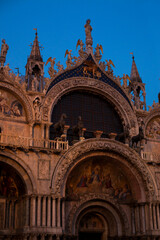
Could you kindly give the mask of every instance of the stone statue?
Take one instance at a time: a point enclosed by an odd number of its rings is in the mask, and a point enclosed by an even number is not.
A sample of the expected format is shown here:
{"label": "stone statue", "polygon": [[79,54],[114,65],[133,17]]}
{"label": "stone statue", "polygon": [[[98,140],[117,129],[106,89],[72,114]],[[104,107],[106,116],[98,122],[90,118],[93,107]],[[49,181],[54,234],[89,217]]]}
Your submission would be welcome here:
{"label": "stone statue", "polygon": [[126,74],[127,75],[123,74],[123,88],[126,89],[127,87],[127,78],[130,82],[130,79],[128,75]]}
{"label": "stone statue", "polygon": [[93,50],[92,46],[93,42],[91,34],[92,28],[90,24],[90,20],[88,19],[86,22],[85,26],[83,27],[85,27],[86,41],[86,49],[88,53],[91,52],[93,52]]}
{"label": "stone statue", "polygon": [[37,96],[33,102],[33,106],[35,113],[35,120],[40,121],[41,116],[40,112],[41,108],[41,104],[39,96],[38,98]]}
{"label": "stone statue", "polygon": [[58,61],[58,63],[56,65],[58,69],[58,73],[63,71],[64,69],[63,65],[60,64],[60,61]]}
{"label": "stone statue", "polygon": [[84,25],[85,28],[86,40],[88,39],[92,39],[92,38],[91,34],[92,28],[90,24],[90,23],[91,22],[89,18],[86,22],[85,27]]}
{"label": "stone statue", "polygon": [[9,48],[10,47],[6,44],[5,39],[2,40],[1,51],[1,57],[2,57],[6,58],[7,52]]}
{"label": "stone statue", "polygon": [[4,71],[5,75],[10,75],[10,72],[11,70],[9,66],[9,62],[8,64],[4,66]]}
{"label": "stone statue", "polygon": [[56,137],[60,137],[64,132],[65,120],[67,117],[68,116],[64,113],[63,113],[60,118],[60,120],[56,123],[54,124],[54,128]]}
{"label": "stone statue", "polygon": [[[96,50],[95,55],[97,56],[101,56],[101,54],[102,53],[103,55],[103,50],[102,45],[97,44],[97,47],[94,49]],[[101,52],[100,54],[100,50]]]}
{"label": "stone statue", "polygon": [[87,55],[86,54],[84,47],[84,42],[83,44],[82,40],[79,39],[77,42],[76,49],[77,49],[79,45],[80,47],[79,54],[81,58],[83,58]]}
{"label": "stone statue", "polygon": [[114,68],[115,67],[111,59],[108,60],[106,59],[108,71],[109,74],[113,75],[113,71],[111,67],[111,64]]}
{"label": "stone statue", "polygon": [[68,55],[66,63],[67,67],[68,68],[72,66],[73,65],[72,58],[71,54],[72,50],[68,51],[69,50],[66,50],[65,55],[65,57]]}
{"label": "stone statue", "polygon": [[32,91],[38,91],[39,86],[39,82],[36,76],[34,76],[32,80],[32,87],[31,85]]}
{"label": "stone statue", "polygon": [[46,66],[49,62],[51,66],[49,67],[49,71],[48,72],[51,78],[53,78],[57,72],[54,68],[55,63],[55,59],[57,58],[53,58],[53,60],[50,56],[50,59],[49,57],[46,63]]}

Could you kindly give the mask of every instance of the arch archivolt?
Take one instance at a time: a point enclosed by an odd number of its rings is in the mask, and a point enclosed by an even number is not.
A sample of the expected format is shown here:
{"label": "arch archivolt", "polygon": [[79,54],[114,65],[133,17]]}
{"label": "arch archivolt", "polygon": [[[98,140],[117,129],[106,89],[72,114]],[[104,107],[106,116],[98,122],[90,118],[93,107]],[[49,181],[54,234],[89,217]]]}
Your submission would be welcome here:
{"label": "arch archivolt", "polygon": [[9,152],[0,151],[0,162],[3,162],[9,164],[11,166],[18,172],[25,184],[26,185],[27,193],[28,194],[36,193],[37,192],[37,188],[35,179],[34,178],[31,170],[27,164],[21,159],[14,154]]}
{"label": "arch archivolt", "polygon": [[134,150],[123,144],[119,142],[109,139],[90,139],[77,143],[70,148],[60,159],[56,166],[52,176],[52,180],[51,184],[53,192],[58,195],[65,196],[65,190],[67,179],[69,175],[72,170],[79,162],[88,157],[91,153],[96,154],[97,150],[106,154],[112,154],[112,157],[123,164],[124,164],[128,167],[130,171],[135,177],[135,178],[141,187],[141,200],[145,202],[145,198],[149,199],[153,199],[156,195],[155,190],[155,186],[153,182],[152,178],[148,170],[140,157]]}
{"label": "arch archivolt", "polygon": [[48,120],[50,120],[53,109],[55,105],[62,96],[68,92],[80,89],[88,90],[99,94],[104,96],[114,107],[117,112],[125,125],[129,124],[130,128],[133,128],[133,133],[138,130],[137,120],[134,111],[129,104],[125,98],[117,91],[109,85],[100,81],[96,79],[81,77],[72,78],[66,79],[60,82],[53,86],[49,92],[47,94],[44,100],[43,107],[43,120],[47,120],[46,117],[46,112],[48,115]]}
{"label": "arch archivolt", "polygon": [[117,201],[112,198],[108,198],[105,194],[93,194],[89,193],[82,196],[80,200],[75,203],[72,208],[68,215],[68,217],[66,223],[66,229],[68,233],[68,234],[72,234],[77,235],[78,233],[78,229],[80,221],[84,215],[90,211],[91,212],[96,211],[103,216],[106,220],[108,224],[111,224],[107,220],[107,215],[110,215],[110,219],[109,219],[113,225],[109,228],[112,229],[115,227],[113,234],[120,236],[125,232],[126,234],[129,230],[129,221],[123,209],[118,203]]}
{"label": "arch archivolt", "polygon": [[24,92],[20,87],[16,87],[13,85],[7,82],[0,82],[0,88],[4,89],[4,90],[9,92],[17,97],[21,103],[22,103],[26,113],[27,120],[28,122],[32,122],[33,120],[33,108],[29,99]]}

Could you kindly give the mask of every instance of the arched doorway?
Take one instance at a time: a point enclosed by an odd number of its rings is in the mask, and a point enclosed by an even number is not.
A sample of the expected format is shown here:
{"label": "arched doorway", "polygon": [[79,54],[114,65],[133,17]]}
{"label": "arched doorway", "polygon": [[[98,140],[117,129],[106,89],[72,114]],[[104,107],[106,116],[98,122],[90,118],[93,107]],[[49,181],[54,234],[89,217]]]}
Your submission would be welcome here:
{"label": "arched doorway", "polygon": [[104,218],[101,214],[95,211],[85,214],[81,219],[79,225],[78,233],[79,237],[79,240],[99,240],[108,239],[106,238],[108,235],[108,227]]}

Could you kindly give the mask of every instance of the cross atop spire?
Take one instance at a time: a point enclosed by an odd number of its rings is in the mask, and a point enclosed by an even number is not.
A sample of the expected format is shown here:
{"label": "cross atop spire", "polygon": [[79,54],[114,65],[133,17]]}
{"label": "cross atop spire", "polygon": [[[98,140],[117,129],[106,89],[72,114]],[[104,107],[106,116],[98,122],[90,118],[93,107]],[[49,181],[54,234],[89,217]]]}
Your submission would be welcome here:
{"label": "cross atop spire", "polygon": [[38,40],[38,35],[36,27],[34,30],[36,31],[35,36],[35,37],[32,47],[31,53],[29,58],[40,61],[43,61],[40,51],[39,41]]}
{"label": "cross atop spire", "polygon": [[138,70],[134,59],[134,55],[132,53],[132,60],[133,58],[131,71],[130,78],[132,82],[141,82],[142,84],[142,81],[138,72]]}

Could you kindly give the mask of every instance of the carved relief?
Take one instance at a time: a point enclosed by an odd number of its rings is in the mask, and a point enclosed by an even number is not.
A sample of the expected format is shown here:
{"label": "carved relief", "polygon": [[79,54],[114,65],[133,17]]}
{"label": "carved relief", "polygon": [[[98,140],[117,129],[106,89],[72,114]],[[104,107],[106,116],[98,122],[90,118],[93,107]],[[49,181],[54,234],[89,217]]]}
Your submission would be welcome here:
{"label": "carved relief", "polygon": [[157,172],[155,173],[157,186],[160,191],[160,172]]}
{"label": "carved relief", "polygon": [[148,124],[147,123],[146,131],[146,135],[147,137],[160,140],[160,116],[158,116],[150,120]]}
{"label": "carved relief", "polygon": [[4,91],[5,90],[0,90],[0,117],[1,117],[17,118],[23,120],[25,119],[25,113],[23,108],[21,104],[17,98],[8,92]]}
{"label": "carved relief", "polygon": [[48,160],[40,160],[42,159],[38,160],[38,179],[43,180],[50,180],[50,161]]}

